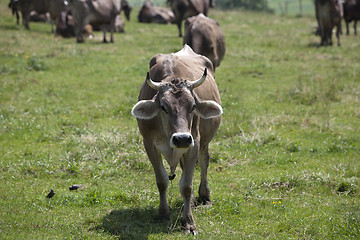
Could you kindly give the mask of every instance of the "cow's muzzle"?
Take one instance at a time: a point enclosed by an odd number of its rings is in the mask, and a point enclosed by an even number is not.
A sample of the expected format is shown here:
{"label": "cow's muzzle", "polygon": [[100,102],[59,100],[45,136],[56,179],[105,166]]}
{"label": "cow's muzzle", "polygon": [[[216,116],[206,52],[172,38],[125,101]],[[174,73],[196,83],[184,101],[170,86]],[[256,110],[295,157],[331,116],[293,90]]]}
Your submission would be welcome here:
{"label": "cow's muzzle", "polygon": [[188,133],[174,133],[171,137],[170,142],[170,146],[173,148],[188,148],[194,146],[194,141],[192,135]]}

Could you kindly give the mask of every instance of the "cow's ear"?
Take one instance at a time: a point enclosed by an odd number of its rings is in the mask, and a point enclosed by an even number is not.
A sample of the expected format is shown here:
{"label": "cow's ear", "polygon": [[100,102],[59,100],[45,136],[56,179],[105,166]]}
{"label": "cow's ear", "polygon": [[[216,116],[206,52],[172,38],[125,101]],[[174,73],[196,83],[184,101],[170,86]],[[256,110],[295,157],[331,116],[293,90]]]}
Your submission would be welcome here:
{"label": "cow's ear", "polygon": [[141,100],[133,107],[131,112],[134,117],[145,120],[154,118],[157,115],[158,111],[157,106],[154,100]]}
{"label": "cow's ear", "polygon": [[195,113],[201,117],[202,118],[206,119],[218,117],[223,113],[222,107],[217,103],[215,101],[211,101],[207,100],[208,101],[200,101],[196,103]]}

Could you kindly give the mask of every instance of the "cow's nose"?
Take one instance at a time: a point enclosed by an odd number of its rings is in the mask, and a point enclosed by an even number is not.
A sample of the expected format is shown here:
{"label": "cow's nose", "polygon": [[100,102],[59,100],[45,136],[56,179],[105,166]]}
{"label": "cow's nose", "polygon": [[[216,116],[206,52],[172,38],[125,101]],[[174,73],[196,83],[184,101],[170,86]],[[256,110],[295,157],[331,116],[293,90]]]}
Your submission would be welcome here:
{"label": "cow's nose", "polygon": [[176,133],[174,134],[173,134],[170,140],[170,143],[171,147],[176,148],[188,148],[194,145],[194,141],[192,136],[190,135],[192,134],[184,133]]}

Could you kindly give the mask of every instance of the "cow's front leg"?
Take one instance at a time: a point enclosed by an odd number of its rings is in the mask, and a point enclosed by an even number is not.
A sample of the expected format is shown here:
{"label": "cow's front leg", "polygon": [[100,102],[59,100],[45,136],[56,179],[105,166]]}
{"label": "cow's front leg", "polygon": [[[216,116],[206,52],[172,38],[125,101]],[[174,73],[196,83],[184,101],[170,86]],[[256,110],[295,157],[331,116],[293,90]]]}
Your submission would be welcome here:
{"label": "cow's front leg", "polygon": [[161,155],[153,144],[150,142],[148,143],[145,139],[144,141],[144,145],[148,156],[150,160],[153,167],[155,173],[157,186],[159,191],[160,202],[159,209],[159,215],[158,217],[160,220],[165,219],[169,220],[170,218],[170,209],[168,203],[167,194],[167,190],[169,183],[169,178],[167,173],[163,165]]}
{"label": "cow's front leg", "polygon": [[193,156],[197,154],[189,154],[190,156],[185,157],[184,161],[183,172],[180,181],[180,191],[183,198],[183,208],[182,225],[185,231],[185,233],[191,233],[195,235],[197,234],[197,232],[196,228],[191,209],[191,207],[193,200],[193,177],[197,156]]}
{"label": "cow's front leg", "polygon": [[200,151],[199,160],[199,164],[201,171],[201,180],[199,190],[199,197],[198,202],[204,204],[204,205],[208,205],[211,204],[210,195],[210,189],[208,185],[207,176],[207,172],[209,164],[210,154],[209,155],[208,144],[204,149]]}

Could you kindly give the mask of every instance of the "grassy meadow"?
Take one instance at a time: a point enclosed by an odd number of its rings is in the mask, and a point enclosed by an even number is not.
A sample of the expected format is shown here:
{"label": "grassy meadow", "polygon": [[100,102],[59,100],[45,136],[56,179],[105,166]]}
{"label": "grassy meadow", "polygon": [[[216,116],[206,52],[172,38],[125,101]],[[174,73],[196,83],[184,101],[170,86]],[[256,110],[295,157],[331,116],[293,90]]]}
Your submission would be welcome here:
{"label": "grassy meadow", "polygon": [[[331,239],[360,239],[360,36],[341,36],[342,47],[319,47],[320,37],[313,34],[316,24],[313,15],[302,18],[237,11],[210,10],[209,16],[219,21],[226,38],[227,50],[224,60],[216,71],[216,78],[220,91],[224,112],[220,130],[210,145],[212,157],[209,169],[209,181],[213,205],[209,207],[200,206],[192,210],[199,233],[196,237],[183,235],[179,216],[182,200],[178,188],[179,176],[170,185],[168,195],[172,213],[170,222],[157,222],[158,194],[153,171],[145,153],[135,119],[129,113],[136,101],[139,89],[146,75],[151,57],[158,53],[176,52],[183,46],[175,25],[141,24],[137,22],[138,6],[132,11],[131,22],[125,22],[125,34],[115,34],[115,44],[101,44],[102,34],[96,31],[95,38],[80,44],[75,44],[75,38],[65,39],[51,35],[49,24],[30,23],[31,31],[26,31],[23,26],[17,26],[5,0],[0,1],[0,239]],[[197,168],[194,179],[194,188],[197,194],[200,173]],[[81,184],[85,187],[76,191],[68,190],[72,184]],[[46,198],[51,188],[57,193],[50,199]],[[182,175],[179,167],[177,175]]]}

